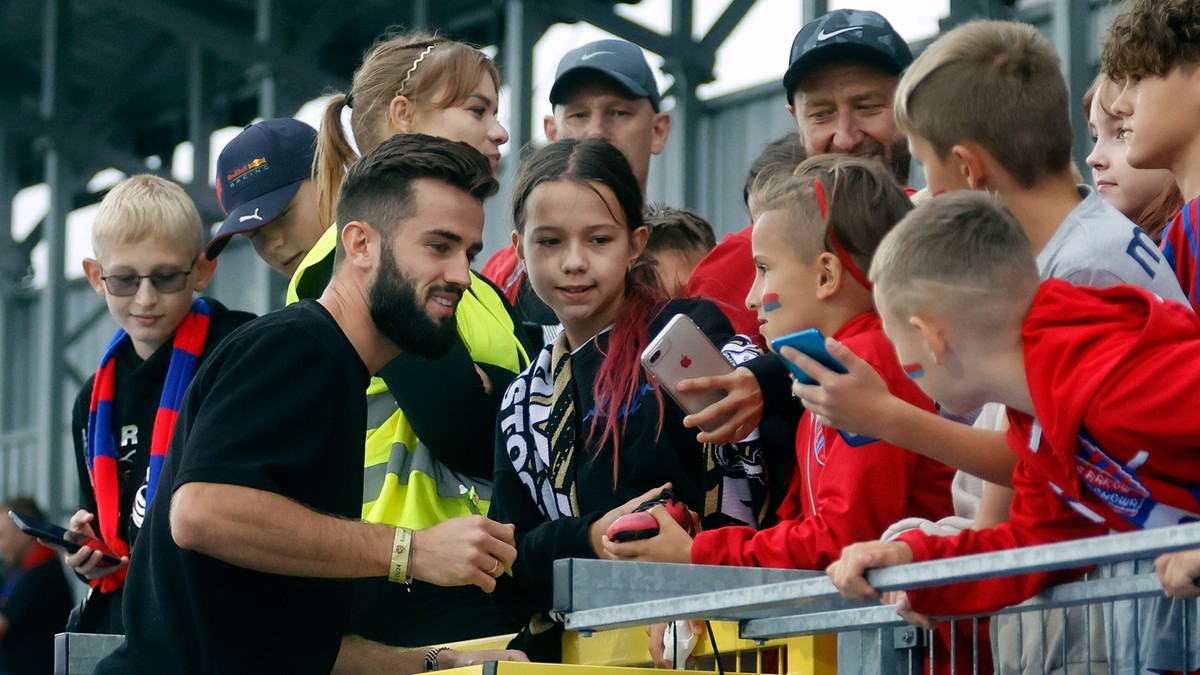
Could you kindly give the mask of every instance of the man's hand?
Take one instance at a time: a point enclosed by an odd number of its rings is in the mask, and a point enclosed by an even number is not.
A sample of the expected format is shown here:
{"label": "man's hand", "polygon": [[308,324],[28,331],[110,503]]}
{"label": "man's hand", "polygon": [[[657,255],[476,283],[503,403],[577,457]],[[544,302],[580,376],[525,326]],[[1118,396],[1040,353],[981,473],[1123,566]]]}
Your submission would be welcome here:
{"label": "man's hand", "polygon": [[608,529],[617,518],[633,512],[643,503],[659,495],[663,490],[671,487],[671,483],[665,483],[664,485],[654,488],[639,496],[632,499],[608,512],[592,524],[589,529],[589,539],[597,557],[603,557],[604,553],[603,541]]}
{"label": "man's hand", "polygon": [[[690,563],[693,539],[674,519],[663,506],[655,506],[649,512],[659,523],[659,534],[649,538],[622,543],[613,542],[605,535],[602,540],[604,550],[602,557],[617,560],[626,560],[652,562]],[[698,522],[698,517],[694,512],[688,511],[694,522]]]}
{"label": "man's hand", "polygon": [[494,590],[496,577],[510,569],[516,557],[514,526],[495,522],[484,517],[472,515],[448,520],[426,529],[415,531],[413,535],[413,556],[409,572],[413,577],[440,586],[476,585],[487,593]]}
{"label": "man's hand", "polygon": [[912,562],[913,558],[911,548],[903,542],[872,541],[853,544],[844,548],[840,559],[829,566],[825,572],[844,597],[860,601],[875,600],[880,597],[878,592],[866,582],[865,573],[868,569],[888,567]]}
{"label": "man's hand", "polygon": [[793,382],[792,393],[802,401],[806,409],[816,416],[821,424],[855,434],[883,439],[888,428],[887,415],[891,406],[900,401],[890,393],[886,384],[873,367],[835,339],[826,338],[826,349],[846,367],[848,374],[834,372],[796,349],[785,347],[781,350],[781,356],[789,360],[819,383],[814,385]]}
{"label": "man's hand", "polygon": [[1192,598],[1200,596],[1200,587],[1196,583],[1197,577],[1200,577],[1200,549],[1166,554],[1161,555],[1156,559],[1155,566],[1167,598],[1181,599]]}
{"label": "man's hand", "polygon": [[[332,671],[333,675],[394,675],[398,673],[418,673],[425,671],[427,648],[419,649],[396,647],[366,640],[355,635],[345,635],[342,640],[336,663]],[[499,650],[472,652],[460,652],[450,649],[441,649],[436,656],[439,670],[479,664],[489,661],[514,661],[529,662],[524,652],[513,650]]]}
{"label": "man's hand", "polygon": [[438,653],[437,658],[440,670],[476,665],[491,661],[529,662],[529,660],[525,654],[518,650],[492,650],[472,652],[458,652],[449,648]]}
{"label": "man's hand", "polygon": [[[106,576],[124,567],[129,561],[129,556],[122,556],[120,564],[110,565],[102,563],[103,553],[86,546],[81,546],[79,550],[72,554],[52,543],[41,542],[47,546],[64,553],[64,562],[76,573],[90,580]],[[71,517],[68,528],[72,532],[91,538],[97,538],[90,523],[95,519],[93,513],[80,509]]]}
{"label": "man's hand", "polygon": [[740,441],[759,425],[763,410],[763,397],[758,383],[752,372],[746,368],[740,367],[725,375],[693,378],[680,381],[676,388],[682,393],[706,393],[712,391],[724,391],[728,394],[719,401],[696,413],[686,416],[683,421],[687,428],[709,427],[724,416],[729,415],[728,419],[721,425],[708,431],[702,431],[696,436],[698,442],[722,444]]}

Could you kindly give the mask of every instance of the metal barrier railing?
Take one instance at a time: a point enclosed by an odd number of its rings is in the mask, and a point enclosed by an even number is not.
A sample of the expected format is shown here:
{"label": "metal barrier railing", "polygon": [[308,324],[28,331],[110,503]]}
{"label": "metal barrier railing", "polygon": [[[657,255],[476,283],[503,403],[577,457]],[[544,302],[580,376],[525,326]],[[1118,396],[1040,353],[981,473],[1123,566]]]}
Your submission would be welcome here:
{"label": "metal barrier railing", "polygon": [[[891,607],[845,601],[820,573],[584,560],[561,561],[556,565],[556,609],[565,613],[567,629],[584,633],[682,618],[738,619],[742,638],[758,640],[838,632],[840,672],[990,672],[994,664],[986,649],[990,643],[1006,645],[994,660],[1001,672],[1094,672],[1141,672],[1155,646],[1171,663],[1150,665],[1167,670],[1200,669],[1200,664],[1186,660],[1200,642],[1195,604],[1166,602],[1152,567],[1134,568],[1132,562],[1174,551],[1200,548],[1200,523],[1178,526],[894,567],[868,572],[868,581],[880,591],[903,590],[1039,572],[1101,565],[1101,570],[1079,581],[1058,586],[1022,604],[985,617],[964,617],[947,633],[950,653],[966,649],[972,660],[962,663],[933,652],[934,636],[903,623]],[[1056,660],[1080,665],[1055,669]],[[1071,626],[1084,637],[1069,640]],[[763,572],[789,574],[767,578]],[[1055,642],[1054,635],[1069,635]]]}

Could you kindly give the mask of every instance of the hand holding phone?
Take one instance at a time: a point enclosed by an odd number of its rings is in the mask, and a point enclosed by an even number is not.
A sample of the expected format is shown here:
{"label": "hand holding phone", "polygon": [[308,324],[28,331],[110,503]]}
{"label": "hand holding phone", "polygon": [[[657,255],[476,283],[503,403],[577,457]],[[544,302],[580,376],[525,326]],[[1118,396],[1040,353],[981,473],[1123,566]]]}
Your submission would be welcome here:
{"label": "hand holding phone", "polygon": [[[829,353],[826,348],[824,336],[817,329],[809,329],[777,338],[771,342],[771,349],[779,354],[783,347],[791,347],[815,360],[831,370],[845,375],[848,371],[844,365]],[[815,380],[789,359],[783,356],[783,360],[797,381],[804,384],[818,384]]]}
{"label": "hand holding phone", "polygon": [[102,553],[102,566],[108,566],[121,565],[121,557],[99,539],[83,535],[63,528],[55,524],[10,510],[7,515],[18,527],[24,533],[61,549],[70,554],[76,553],[85,546]]}
{"label": "hand holding phone", "polygon": [[[678,391],[678,383],[684,380],[701,377],[724,375],[734,371],[733,367],[712,342],[686,314],[679,314],[672,318],[658,335],[648,345],[642,353],[641,360],[643,366],[654,381],[661,385],[686,413],[695,414],[722,400],[728,392],[718,390],[691,394]],[[728,419],[726,415],[702,427],[706,431],[717,429]]]}

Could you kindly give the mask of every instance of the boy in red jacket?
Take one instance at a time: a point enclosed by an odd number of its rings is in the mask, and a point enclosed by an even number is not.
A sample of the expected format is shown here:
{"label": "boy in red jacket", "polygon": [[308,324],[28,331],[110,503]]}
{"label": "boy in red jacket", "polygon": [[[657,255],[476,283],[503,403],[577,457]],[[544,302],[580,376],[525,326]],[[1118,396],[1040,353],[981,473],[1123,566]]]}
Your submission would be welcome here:
{"label": "boy in red jacket", "polygon": [[[865,600],[877,596],[862,574],[867,569],[1200,520],[1196,488],[1200,483],[1200,425],[1192,416],[1168,414],[1196,398],[1196,378],[1177,366],[1200,359],[1200,320],[1186,306],[1127,285],[1095,290],[1052,279],[1040,283],[1032,250],[1018,223],[989,194],[958,192],[934,198],[908,215],[882,243],[872,266],[876,304],[906,372],[921,373],[917,384],[950,411],[966,411],[992,400],[1008,405],[1008,443],[1019,459],[1013,478],[1015,493],[1009,523],[945,538],[908,531],[893,542],[867,542],[848,547],[827,572],[846,597]],[[909,603],[916,612],[940,615],[978,614],[1014,604],[1078,573],[1064,571],[909,591]]]}
{"label": "boy in red jacket", "polygon": [[[763,191],[764,209],[751,237],[757,276],[745,304],[758,314],[764,336],[769,340],[812,327],[854,345],[855,351],[874,366],[896,395],[931,412],[935,406],[901,370],[881,328],[865,274],[873,252],[888,230],[912,207],[904,191],[880,163],[854,158],[825,156],[803,163],[798,173]],[[876,439],[843,433],[805,412],[795,437],[798,466],[787,500],[778,508],[779,524],[760,532],[748,527],[727,527],[698,533],[693,541],[661,508],[653,511],[661,523],[658,537],[622,544],[606,543],[606,550],[616,558],[677,562],[804,569],[821,569],[838,557],[844,545],[877,537],[890,523],[907,516],[939,518],[952,512],[949,484],[954,473],[949,467]]]}

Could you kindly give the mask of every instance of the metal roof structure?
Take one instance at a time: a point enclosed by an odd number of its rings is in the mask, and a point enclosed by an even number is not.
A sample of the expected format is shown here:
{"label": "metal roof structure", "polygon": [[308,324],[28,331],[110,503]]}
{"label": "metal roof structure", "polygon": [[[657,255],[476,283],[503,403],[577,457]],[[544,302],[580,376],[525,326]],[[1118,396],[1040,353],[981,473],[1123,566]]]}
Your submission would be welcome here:
{"label": "metal roof structure", "polygon": [[[104,315],[101,310],[68,317],[68,291],[79,284],[64,279],[66,214],[101,199],[86,186],[95,173],[111,168],[127,173],[166,173],[177,145],[192,142],[194,181],[185,187],[208,222],[221,216],[207,179],[211,159],[208,138],[215,129],[295,112],[301,104],[329,90],[344,90],[363,54],[380,35],[393,27],[430,28],[457,40],[499,47],[498,60],[510,89],[511,141],[518,148],[529,141],[532,44],[554,23],[585,21],[667,57],[666,69],[674,76],[675,120],[685,140],[696,132],[687,112],[695,106],[695,86],[711,80],[716,51],[756,1],[734,0],[703,37],[693,38],[693,0],[671,0],[672,30],[664,35],[620,16],[613,7],[640,1],[458,0],[204,0],[1,0],[0,5],[0,94],[7,105],[0,108],[0,202],[11,204],[20,189],[44,182],[51,189],[48,215],[20,242],[12,237],[12,209],[0,209],[0,463],[0,490],[34,492],[58,509],[72,480],[67,413],[74,391],[85,375],[68,358],[73,343]],[[46,249],[48,274],[44,288],[31,288],[31,253],[39,244]],[[277,286],[264,277],[260,294],[278,295]],[[808,1],[811,12],[824,12],[824,3]]]}
{"label": "metal roof structure", "polygon": [[[667,150],[652,169],[652,198],[700,210],[722,231],[740,222],[741,171],[763,143],[793,124],[761,89],[718,101],[699,101],[695,87],[712,80],[717,51],[757,1],[731,0],[716,21],[699,37],[693,22],[695,0],[670,0],[671,29],[663,34],[623,17],[618,8],[638,0],[75,0],[0,0],[0,157],[0,203],[11,204],[19,190],[42,182],[50,187],[50,209],[40,224],[19,241],[12,237],[12,208],[0,209],[0,494],[32,493],[59,516],[75,502],[73,453],[68,435],[70,404],[106,341],[105,308],[80,281],[64,277],[66,214],[101,199],[87,184],[99,170],[167,173],[176,146],[187,141],[193,146],[193,181],[185,186],[208,223],[221,218],[208,178],[211,159],[208,141],[213,130],[295,112],[304,103],[329,90],[344,90],[366,49],[390,27],[423,27],[478,45],[495,45],[506,88],[511,147],[521,148],[531,140],[532,47],[552,24],[584,21],[663,56],[671,78],[673,129]],[[1102,0],[1050,0],[1013,10],[1013,0],[951,0],[943,30],[972,17],[1018,18],[1045,26],[1063,58],[1073,92],[1080,93],[1092,76]],[[280,282],[264,265],[254,265],[257,277],[233,287],[259,312],[278,305]],[[31,254],[37,245],[46,252],[45,286],[31,285]],[[827,12],[828,0],[800,0],[795,9],[806,20]],[[1086,128],[1077,125],[1076,156],[1088,143]],[[749,120],[747,111],[769,109],[775,117]],[[730,200],[723,182],[736,181],[737,199]],[[501,170],[501,183],[511,182],[511,163]]]}

